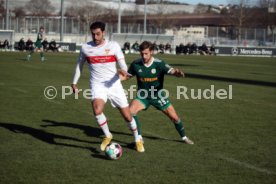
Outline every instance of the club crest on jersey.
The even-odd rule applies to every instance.
[[[110,49],[105,49],[105,54],[108,55],[110,51]]]
[[[153,74],[157,73],[156,72],[156,69],[152,69],[151,72]]]
[[[142,71],[142,69],[140,69],[137,71],[141,73]]]

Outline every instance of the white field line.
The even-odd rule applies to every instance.
[[[217,155],[217,157],[227,161],[238,165],[241,166],[254,170],[260,172],[272,175],[276,175],[276,173],[268,170],[266,169],[260,168],[250,164],[243,162],[240,161],[229,157],[226,157],[222,155]]]
[[[166,140],[171,140],[167,138],[166,138],[154,133],[147,131],[142,130],[142,134],[144,132],[145,133],[150,136],[152,136]],[[143,136],[144,135],[142,135],[142,136]],[[180,140],[181,140],[181,139],[180,138]]]
[[[58,101],[45,99],[46,101],[56,104],[60,105],[64,105],[64,103]]]
[[[14,87],[11,89],[13,89],[19,92],[27,94],[25,93],[28,93],[28,91],[26,90],[21,89],[21,88]]]

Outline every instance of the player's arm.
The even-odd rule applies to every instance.
[[[168,72],[168,74],[178,77],[185,77],[185,75],[183,71],[179,69],[175,68],[171,68]]]
[[[132,75],[124,70],[120,69],[118,69],[118,74],[121,81],[124,81],[129,79],[133,76]]]
[[[78,60],[77,61],[77,62],[74,75],[73,80],[71,86],[73,90],[74,93],[77,93],[78,91],[77,83],[81,75],[82,69],[83,69],[83,65],[85,61],[85,56],[81,50]]]
[[[118,65],[119,65],[118,74],[120,78],[121,81],[126,80],[130,78],[131,76],[132,75],[127,72],[128,68],[126,63],[124,55],[121,49],[121,48],[117,42],[114,42],[115,57],[116,57]]]
[[[164,73],[178,77],[183,77],[185,76],[183,71],[179,69],[175,68],[172,67],[163,61],[162,60],[161,67],[164,72]]]

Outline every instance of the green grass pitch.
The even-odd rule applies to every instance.
[[[77,101],[72,94],[63,100],[61,94],[62,86],[70,85],[78,55],[67,53],[45,53],[47,61],[43,64],[39,59],[39,54],[34,54],[30,62],[25,61],[26,53],[0,52],[0,183],[7,184],[57,184],[73,183],[84,184],[110,183],[153,184],[171,183],[178,184],[262,184],[275,183],[276,179],[276,58],[234,57],[183,56],[159,55],[155,56],[166,61],[172,66],[184,69],[187,78],[175,78],[168,75],[165,80],[165,88],[170,91],[170,99],[184,123],[187,135],[194,141],[195,145],[186,145],[178,141],[179,137],[172,123],[160,112],[152,108],[142,112],[138,115],[142,124],[146,153],[137,153],[132,146],[133,138],[117,109],[112,108],[110,104],[106,105],[105,113],[109,121],[109,125],[114,137],[114,141],[119,143],[123,148],[123,154],[121,158],[115,161],[107,160],[99,148],[102,138],[102,134],[92,115],[90,101],[80,96]],[[177,86],[184,86],[190,89],[208,89],[212,84],[217,89],[227,89],[232,84],[233,99],[177,99]],[[48,86],[53,86],[57,88],[58,94],[54,100],[47,100],[44,96],[44,89]],[[81,89],[89,88],[87,67],[85,67],[78,85]],[[122,83],[126,89],[131,85],[135,84],[136,80],[132,79]],[[128,64],[139,55],[126,55]]]

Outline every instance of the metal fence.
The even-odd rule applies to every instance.
[[[191,42],[198,42],[199,45],[203,42],[207,42],[207,44],[225,45],[260,46],[276,46],[276,29],[272,35],[271,30],[267,29],[249,28],[241,30],[240,41],[237,40],[237,29],[232,28],[216,27],[205,27],[205,33],[203,38],[196,38],[189,36],[190,37],[181,36],[182,39],[176,40],[176,43],[180,42],[184,44]],[[14,31],[16,37],[22,37],[27,34],[33,34],[37,33],[38,29],[42,24],[46,30],[46,34],[58,36],[60,32],[60,17],[33,17],[11,18],[10,16],[9,25],[9,29]],[[90,36],[88,28],[89,26],[77,18],[64,17],[64,34],[68,36],[77,37],[75,36],[82,37],[80,36],[86,37]],[[136,34],[143,34],[143,25],[135,23],[131,24],[130,23],[126,24],[122,23],[121,28],[121,33]],[[117,23],[107,23],[107,29],[106,27],[107,36],[110,37],[114,33],[118,33],[117,27]],[[165,29],[157,28],[148,24],[147,29],[147,34],[158,34],[160,35],[165,33]],[[5,29],[5,17],[0,18],[0,29]]]

